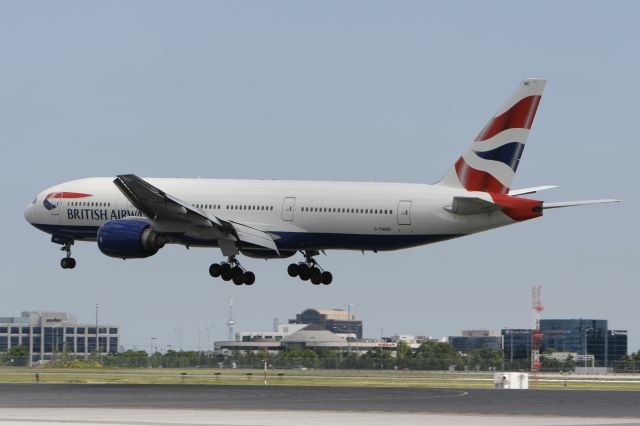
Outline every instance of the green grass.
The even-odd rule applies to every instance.
[[[0,370],[0,382],[11,383],[35,383],[37,373],[39,383],[129,384],[194,384],[217,385],[263,385],[263,374],[262,370],[213,369],[105,369],[4,368]],[[342,386],[367,387],[443,388],[493,389],[493,374],[401,371],[348,371],[326,370],[268,370],[267,384],[278,386]],[[567,376],[566,385],[564,380],[545,381],[544,378],[534,383],[530,380],[530,387],[537,389],[578,390],[617,390],[640,391],[640,381],[624,382],[624,377],[617,376],[616,380],[604,381],[595,379],[581,380]]]

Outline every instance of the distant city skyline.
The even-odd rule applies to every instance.
[[[610,328],[629,330],[629,351],[640,350],[637,223],[640,144],[636,143],[640,65],[638,54],[640,5],[635,2],[541,2],[534,6],[518,2],[348,2],[296,3],[152,2],[108,3],[5,1],[0,7],[0,66],[4,72],[0,93],[3,199],[4,243],[0,249],[1,282],[0,315],[18,315],[23,309],[72,312],[82,321],[91,319],[99,302],[101,321],[122,326],[122,344],[148,349],[150,337],[160,344],[194,348],[207,332],[214,341],[227,337],[228,299],[233,296],[236,330],[256,330],[308,307],[344,307],[351,302],[367,336],[399,333],[447,336],[469,328],[529,328],[531,323],[530,292],[533,285],[542,285],[543,318],[608,318]],[[168,246],[144,262],[104,257],[93,243],[75,243],[76,270],[61,270],[59,247],[23,220],[24,208],[42,188],[76,178],[133,173],[143,177],[185,177],[434,182],[441,178],[515,87],[525,77],[542,77],[549,80],[514,182],[514,188],[554,184],[562,187],[532,197],[552,201],[620,197],[621,203],[548,212],[541,218],[489,233],[405,251],[378,253],[328,251],[319,261],[334,274],[334,284],[318,288],[287,277],[287,261],[245,259],[246,266],[261,276],[256,285],[239,287],[210,278],[208,265],[223,258],[218,250]]]

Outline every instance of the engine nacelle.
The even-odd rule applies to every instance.
[[[98,246],[101,252],[106,255],[112,257],[125,259],[136,258],[145,258],[156,254],[158,250],[166,244],[166,239],[153,230],[148,222],[137,220],[113,220],[104,223],[99,229],[97,235]]]

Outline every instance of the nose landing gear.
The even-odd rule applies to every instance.
[[[75,259],[71,257],[71,246],[74,242],[69,240],[64,243],[63,247],[61,247],[61,250],[66,252],[66,257],[62,258],[60,263],[62,268],[65,269],[71,269],[75,268],[76,264],[76,260]]]
[[[253,285],[255,281],[255,275],[252,271],[247,271],[234,256],[229,256],[227,262],[217,263],[212,264],[209,269],[210,275],[215,278],[220,277],[225,281],[231,281],[236,285]]]
[[[312,284],[317,285],[321,284],[328,285],[332,283],[333,276],[329,271],[323,270],[313,257],[319,254],[317,251],[306,251],[304,254],[305,258],[304,262],[294,263],[290,264],[287,269],[289,276],[294,277],[298,276],[301,280],[306,281],[310,280]]]

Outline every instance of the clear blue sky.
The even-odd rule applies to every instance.
[[[158,346],[177,345],[177,329],[182,329],[185,348],[196,348],[199,324],[212,326],[212,337],[225,339],[228,298],[235,297],[238,330],[269,329],[275,316],[285,321],[307,307],[344,307],[351,302],[369,337],[397,333],[447,336],[466,328],[528,327],[531,323],[530,288],[541,284],[546,318],[605,318],[613,328],[630,330],[630,350],[640,349],[638,216],[638,131],[640,8],[636,2],[448,2],[293,2],[132,1],[94,2],[1,1],[0,8],[0,128],[4,243],[0,247],[0,315],[17,315],[22,310],[65,310],[91,322],[96,301],[102,303],[101,319],[122,324],[123,344],[147,349],[150,336],[158,338]],[[615,197],[625,203],[548,212],[544,218],[474,236],[401,252],[370,254],[330,252],[319,260],[336,275],[333,286],[318,288],[287,277],[287,261],[245,261],[259,278],[254,287],[237,287],[208,277],[208,264],[221,258],[219,250],[172,247],[145,261],[120,261],[102,256],[94,244],[79,244],[73,249],[79,265],[73,272],[59,269],[59,248],[23,220],[23,208],[37,192],[56,183],[82,177],[135,173],[142,176],[433,182],[440,178],[521,80],[527,76],[550,79],[514,184],[515,188],[556,183],[563,187],[539,195],[549,201]]]

